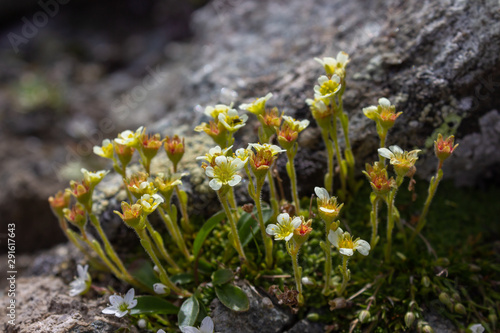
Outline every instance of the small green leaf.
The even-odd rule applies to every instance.
[[[249,300],[247,296],[243,291],[243,290],[233,285],[227,284],[221,285],[215,285],[215,291],[218,298],[221,302],[223,304],[231,310],[240,312],[243,311],[247,311],[249,308]]]
[[[251,241],[253,237],[259,233],[259,223],[255,220],[251,214],[244,212],[237,223],[238,232],[243,248]],[[263,219],[265,224],[271,217],[272,215],[272,210],[269,208],[265,208],[262,210],[263,214]],[[253,215],[257,218],[258,214],[255,208]]]
[[[147,314],[178,314],[179,308],[162,298],[154,296],[146,295],[144,296],[138,296],[135,298],[137,301],[137,305],[132,309],[131,309],[130,315]]]
[[[145,261],[140,267],[135,270],[131,271],[132,276],[145,285],[151,287],[156,283],[159,283],[160,281],[157,277],[155,273],[152,265],[150,261]]]
[[[191,273],[180,273],[170,277],[170,280],[175,284],[179,284],[181,285],[189,283],[194,281],[194,275]]]
[[[207,220],[198,233],[193,244],[193,256],[197,257],[206,238],[216,225],[220,223],[226,216],[223,210],[215,214]]]
[[[178,315],[178,327],[187,326],[194,326],[200,310],[199,302],[195,296],[192,296],[186,299],[179,310]]]
[[[212,274],[212,283],[215,285],[219,285],[224,284],[230,282],[233,278],[234,277],[233,272],[229,269],[219,269]]]

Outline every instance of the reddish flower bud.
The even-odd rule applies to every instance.
[[[442,134],[438,134],[438,139],[434,142],[434,146],[435,154],[440,161],[441,163],[445,160],[451,155],[458,145],[458,144],[454,145],[454,136],[452,135],[445,139],[444,140]]]
[[[164,147],[168,157],[173,164],[174,164],[174,169],[176,170],[177,169],[177,165],[182,158],[184,154],[185,151],[184,138],[181,138],[177,135],[173,135],[175,136],[171,138],[167,136],[165,140],[165,144]]]
[[[71,207],[71,209],[67,208],[64,208],[63,211],[64,217],[71,223],[76,226],[83,229],[87,221],[86,214],[85,210],[84,210],[83,206],[78,203]]]
[[[63,217],[63,209],[69,207],[71,194],[69,192],[65,191],[65,192],[60,191],[56,193],[54,197],[50,196],[48,200],[52,210],[54,214],[58,217]]]

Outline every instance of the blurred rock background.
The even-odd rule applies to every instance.
[[[498,186],[500,158],[500,116],[498,112],[500,83],[500,18],[498,1],[486,0],[472,2],[456,0],[424,1],[376,1],[228,0],[199,1],[149,0],[107,1],[55,0],[39,1],[4,1],[0,6],[0,183],[0,213],[2,225],[15,222],[18,230],[17,252],[31,252],[65,240],[47,204],[47,197],[66,186],[69,179],[80,177],[80,168],[100,169],[109,166],[91,153],[93,146],[123,130],[143,125],[164,135],[179,131],[189,135],[193,127],[202,120],[204,106],[217,103],[248,102],[269,92],[275,94],[270,104],[296,117],[312,119],[304,100],[313,96],[312,86],[322,70],[313,57],[334,56],[342,49],[351,55],[345,104],[351,120],[351,135],[359,169],[374,158],[378,141],[374,126],[362,114],[362,107],[376,104],[379,97],[387,97],[404,113],[389,136],[389,144],[398,144],[405,149],[424,148],[417,174],[426,180],[434,170],[431,137],[439,132],[456,135],[460,148],[446,166],[445,175],[459,186]],[[324,148],[314,124],[303,136],[299,158],[303,195],[309,195],[316,183],[310,182],[325,169]],[[253,139],[254,121],[239,136],[240,142]]]

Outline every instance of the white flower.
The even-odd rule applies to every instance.
[[[365,241],[358,238],[353,242],[351,236],[348,232],[344,232],[339,226],[335,232],[330,230],[328,237],[328,239],[334,246],[338,248],[340,253],[347,256],[352,256],[355,249],[363,255],[367,256],[371,248],[369,243]]]
[[[471,324],[468,328],[469,331],[473,333],[482,333],[486,330],[485,329],[482,325],[483,324]]]
[[[199,329],[195,327],[190,326],[186,326],[180,327],[181,332],[186,333],[214,333],[214,324],[211,318],[207,316],[202,320],[201,325]]]
[[[259,98],[252,103],[248,104],[242,104],[238,107],[242,110],[245,110],[250,112],[256,115],[263,115],[265,112],[265,105],[268,100],[273,96],[272,93],[269,93],[264,97]]]
[[[77,265],[77,271],[78,277],[73,281],[70,284],[71,290],[70,288],[69,295],[72,297],[79,295],[84,295],[90,288],[91,282],[91,278],[89,274],[88,275],[88,270],[89,266],[87,265],[83,266],[79,265]]]
[[[206,175],[211,178],[209,185],[212,189],[216,191],[220,189],[224,185],[234,186],[241,182],[242,177],[236,173],[244,167],[244,163],[238,158],[227,157],[222,155],[215,157],[215,166],[207,166],[205,170]]]
[[[144,212],[146,212],[146,214],[149,214],[156,210],[156,209],[160,204],[164,202],[164,200],[160,195],[156,194],[151,195],[147,194],[143,194],[145,195],[142,195],[139,201],[139,203],[142,207]]]
[[[226,129],[231,132],[234,132],[245,125],[247,120],[248,120],[248,116],[244,114],[240,116],[236,110],[235,109],[231,109],[226,113],[220,113],[217,118],[219,122],[223,124]]]
[[[94,186],[98,184],[109,172],[109,170],[102,170],[95,172],[91,172],[84,168],[82,168],[81,171],[83,173],[85,181],[91,186]]]
[[[214,162],[215,157],[223,155],[225,155],[227,151],[228,151],[233,147],[231,146],[222,150],[220,146],[216,145],[218,146],[212,147],[214,148],[209,149],[209,152],[203,156],[199,156],[195,158],[198,160],[204,160],[211,164]]]
[[[227,114],[229,110],[233,109],[232,108],[232,104],[228,106],[229,105],[219,104],[218,104],[213,107],[211,106],[207,106],[204,111],[205,115],[212,117],[214,119],[218,119],[219,114]]]
[[[93,147],[93,151],[96,155],[101,156],[101,157],[110,159],[113,158],[114,150],[112,142],[108,139],[104,139],[102,143],[102,146],[95,146]]]
[[[306,119],[301,121],[296,120],[293,118],[289,116],[283,116],[283,120],[294,130],[298,132],[300,132],[304,130],[310,124],[309,120]]]
[[[329,57],[325,57],[322,59],[318,58],[314,58],[314,60],[321,64],[324,68],[327,75],[331,75],[334,73],[337,62],[335,58]]]
[[[126,130],[120,133],[116,139],[114,141],[119,144],[131,147],[134,147],[138,145],[140,137],[144,131],[144,127],[141,126],[134,132],[130,130]]]
[[[249,148],[253,148],[258,152],[263,151],[271,153],[272,157],[280,153],[285,152],[287,151],[276,145],[274,145],[266,143],[262,144],[256,143],[250,143],[248,144]]]
[[[153,285],[153,289],[155,293],[160,295],[165,294],[168,292],[170,292],[169,288],[165,285],[161,283],[156,283],[154,284]]]
[[[315,99],[322,98],[330,98],[341,89],[340,78],[337,74],[333,74],[331,78],[323,75],[318,78],[319,85],[315,85],[314,89],[315,93]]]
[[[134,299],[135,291],[132,287],[126,294],[124,298],[116,294],[109,297],[109,302],[110,300],[111,305],[103,310],[102,313],[107,314],[113,314],[118,317],[122,317],[126,315],[129,311],[137,305],[137,300]]]
[[[398,145],[394,145],[389,147],[389,149],[385,148],[379,148],[378,151],[379,155],[388,159],[390,159],[390,164],[393,165],[398,176],[405,176],[408,171],[413,167],[418,159],[418,153],[422,150],[413,150],[409,152],[402,150]]]
[[[269,224],[266,228],[266,233],[272,236],[275,236],[275,240],[282,240],[289,241],[293,236],[294,230],[298,228],[302,223],[302,219],[296,215],[291,221],[288,213],[283,213],[277,216],[277,224]]]

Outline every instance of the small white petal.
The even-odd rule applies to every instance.
[[[367,242],[363,240],[358,240],[355,244],[355,249],[361,254],[365,256],[367,256],[368,255],[371,248],[370,244]]]
[[[293,236],[293,232],[289,234],[284,238],[286,240],[284,241],[289,241]]]
[[[333,245],[338,248],[338,244],[339,238],[343,233],[342,229],[341,228],[337,228],[337,230],[335,231],[330,230],[328,235],[328,239],[332,244]]]
[[[103,308],[102,313],[107,314],[115,314],[117,311],[117,309],[113,307],[108,307],[104,309]]]
[[[278,228],[278,226],[274,224],[271,224],[267,225],[266,229],[266,233],[272,236],[275,235],[276,231]]]
[[[277,218],[277,222],[280,224],[288,223],[288,222],[290,219],[290,217],[288,213],[281,213],[283,214],[279,214]]]
[[[340,83],[340,77],[336,74],[334,74],[331,78],[332,81],[338,84]]]
[[[297,229],[302,223],[302,219],[300,217],[296,216],[297,217],[294,217],[291,223],[294,229]]]
[[[392,159],[390,158],[394,157],[394,153],[389,150],[390,149],[384,148],[379,148],[378,151],[379,155],[388,159]]]
[[[222,186],[222,182],[219,180],[215,178],[213,178],[209,183],[209,185],[212,189],[216,191],[219,190]]]
[[[233,186],[237,185],[242,179],[242,177],[238,175],[233,175],[233,177],[231,179],[228,183],[228,185]]]
[[[340,51],[337,55],[336,59],[338,62],[343,64],[347,62],[349,57],[348,54],[342,51]]]
[[[214,329],[214,324],[211,318],[207,316],[207,317],[204,318],[201,323],[200,330],[203,333],[213,333]]]
[[[395,153],[402,154],[404,151],[400,147],[396,145],[393,145],[389,147],[391,151]]]
[[[351,256],[352,256],[354,252],[353,253],[353,249],[344,248],[340,248],[339,251],[342,255]]]
[[[214,171],[213,167],[210,167],[210,166],[206,168],[205,171],[206,175],[211,178],[212,178],[216,175],[214,175]]]
[[[379,104],[380,105],[386,108],[389,108],[391,105],[390,101],[386,98],[381,98],[378,100]]]
[[[227,163],[227,159],[226,156],[217,156],[215,159],[215,163],[219,166],[223,164],[226,164]]]
[[[315,187],[314,192],[315,190],[315,193],[320,200],[329,200],[330,197],[328,192],[325,188],[321,187]]]
[[[482,333],[486,330],[485,329],[482,325],[483,324],[476,324],[469,326],[469,330],[470,329],[472,333]]]
[[[320,76],[318,79],[318,83],[321,85],[323,85],[325,82],[329,81],[328,77],[323,75],[324,76]]]
[[[160,329],[156,332],[159,333],[166,333],[164,330]]]
[[[123,311],[119,311],[119,310],[115,312],[115,316],[120,318],[124,316],[128,313],[128,310]]]
[[[121,296],[117,295],[111,295],[109,298],[111,305],[116,307],[123,302],[123,298]]]
[[[202,333],[197,328],[189,326],[185,326],[180,328],[183,333]]]
[[[336,210],[334,209],[329,209],[324,207],[320,207],[319,210],[328,214],[331,214],[336,212]]]
[[[128,304],[130,304],[134,298],[135,294],[135,292],[134,288],[131,288],[126,294],[124,298],[124,302]]]

